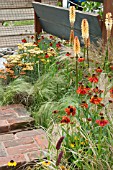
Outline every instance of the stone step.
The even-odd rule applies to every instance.
[[[34,119],[31,117],[30,116],[27,112],[23,105],[19,104],[18,105],[14,104],[12,105],[4,106],[0,107],[0,134],[3,133],[9,132],[14,130],[21,129],[25,129],[27,127],[32,127],[34,124]]]
[[[21,166],[22,167],[18,169],[23,169],[27,164],[29,164],[37,159],[46,157],[45,156],[45,154],[47,150],[48,145],[48,141],[46,137],[46,133],[41,129],[36,129],[38,130],[31,130],[18,132],[14,134],[8,134],[0,135],[0,170],[10,170],[10,166],[9,168],[7,164],[12,160],[16,162],[17,164],[17,166],[13,169],[17,169],[17,167]]]

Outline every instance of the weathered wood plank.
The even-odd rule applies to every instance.
[[[39,17],[40,22],[42,27],[44,30],[45,31],[49,33],[57,36],[61,38],[62,37],[64,37],[64,39],[69,39],[70,30],[69,15],[69,9],[58,7],[53,6],[39,3],[33,2],[33,5],[38,17]],[[82,19],[86,18],[87,19],[89,23],[90,31],[91,41],[95,41],[99,38],[101,38],[101,31],[99,23],[97,18],[98,16],[98,14],[94,14],[80,11],[76,11],[76,19],[74,27],[75,31],[75,35],[78,35],[81,39],[81,25]]]
[[[34,12],[33,8],[29,8],[25,9],[6,9],[0,10],[0,21],[10,21],[25,20],[30,20],[34,19]]]
[[[28,35],[32,33],[33,35],[34,31],[34,25],[27,25],[23,26],[19,26],[5,27],[0,27],[0,37],[7,36],[23,35]]]
[[[23,42],[21,40],[24,38],[28,39],[27,38],[27,36],[8,36],[6,37],[0,37],[0,45],[1,49],[3,47],[11,47],[18,46],[16,45]],[[32,35],[32,34],[31,33],[31,35]],[[31,41],[32,43],[32,40]]]
[[[104,0],[89,0],[87,1],[99,2],[103,3]]]
[[[4,9],[13,8],[31,8],[32,6],[32,0],[0,0],[0,9]]]

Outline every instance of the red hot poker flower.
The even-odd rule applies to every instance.
[[[88,89],[83,86],[85,85],[80,85],[77,90],[76,92],[79,94],[80,94],[84,95],[88,93]]]
[[[66,116],[63,116],[61,122],[62,123],[66,123],[66,124],[70,123],[70,118]]]
[[[67,114],[68,115],[72,114],[73,117],[76,113],[76,108],[72,106],[67,106],[69,107],[65,109],[65,111]]]
[[[94,73],[91,78],[90,76],[88,79],[90,82],[97,83],[98,81],[98,79],[96,75]]]
[[[100,98],[96,95],[95,95],[91,97],[90,102],[94,104],[100,104],[100,103],[102,100],[102,98]]]
[[[101,117],[101,120],[96,120],[96,122],[99,126],[103,127],[109,123],[108,120],[105,120],[104,117]]]
[[[82,57],[81,57],[79,59],[78,57],[78,62],[82,62],[86,59]]]

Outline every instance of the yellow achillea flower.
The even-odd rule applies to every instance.
[[[79,54],[80,52],[80,42],[77,36],[75,36],[74,41],[74,52],[75,56]]]
[[[12,159],[9,163],[8,161],[8,166],[13,167],[14,167],[18,164],[14,161]]]
[[[87,19],[83,19],[82,22],[81,26],[82,34],[83,39],[85,40],[89,38],[89,25]]]
[[[71,26],[72,28],[74,26],[75,18],[75,6],[70,6],[69,13],[69,18]]]
[[[74,140],[78,140],[80,139],[76,136],[75,135]]]
[[[70,33],[70,41],[69,39],[70,45],[72,45],[74,44],[74,30],[71,30]]]
[[[106,14],[105,24],[107,32],[107,39],[109,39],[111,35],[111,32],[113,24],[112,14],[109,12]]]
[[[51,162],[49,161],[43,161],[42,164],[44,166],[50,166]]]

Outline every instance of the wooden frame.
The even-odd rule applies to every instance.
[[[103,13],[103,19],[102,21],[100,17],[98,17],[98,18],[102,32],[102,37],[104,40],[105,42],[106,40],[106,35],[105,20],[105,16],[107,12],[111,12],[113,17],[113,0],[90,0],[95,2],[99,2],[103,3],[103,10],[104,8]],[[39,34],[42,30],[42,28],[40,24],[39,20],[36,15],[36,12],[35,15],[35,32]],[[41,2],[41,0],[34,0],[37,2]],[[113,36],[113,29],[112,31],[112,38]],[[62,0],[58,0],[61,2],[62,2]]]

